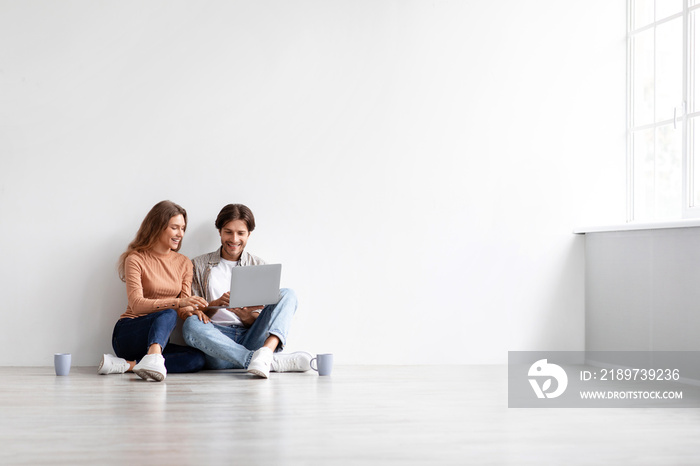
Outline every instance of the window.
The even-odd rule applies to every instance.
[[[700,217],[700,70],[696,70],[696,58],[700,53],[700,30],[696,38],[696,26],[700,28],[700,0],[628,0],[628,206],[628,220],[641,221]]]

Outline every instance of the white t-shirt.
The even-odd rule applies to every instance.
[[[233,267],[239,266],[239,261],[231,261],[221,258],[218,266],[211,269],[209,280],[209,295],[217,299],[230,290],[231,282],[231,271]],[[233,312],[226,309],[220,309],[210,318],[213,322],[219,325],[228,326],[234,325],[239,326],[243,325],[239,318]]]

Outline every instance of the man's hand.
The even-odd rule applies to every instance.
[[[219,298],[215,300],[210,303],[211,306],[222,306],[226,307],[229,305],[230,293],[231,292],[226,292]]]
[[[241,321],[245,326],[251,326],[255,321],[259,315],[264,306],[250,306],[252,307],[232,308],[228,309],[233,312]]]

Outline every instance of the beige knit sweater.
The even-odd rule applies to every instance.
[[[165,254],[159,254],[151,251],[133,252],[125,259],[125,275],[128,303],[126,311],[120,318],[133,318],[170,308],[178,310],[180,299],[191,296],[191,286],[193,275],[193,269],[192,262],[185,256],[172,250]]]

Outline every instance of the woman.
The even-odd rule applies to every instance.
[[[131,370],[145,380],[163,381],[168,371],[173,373],[194,372],[204,368],[205,356],[197,349],[168,343],[170,335],[175,327],[178,316],[183,319],[196,314],[204,322],[210,321],[200,309],[208,305],[203,298],[190,295],[193,272],[192,262],[179,252],[188,222],[185,209],[171,201],[162,201],[154,206],[144,219],[134,239],[119,259],[118,268],[120,278],[126,282],[128,302],[127,308],[114,327],[112,342],[117,357],[105,353],[98,369],[99,374],[123,373]]]

